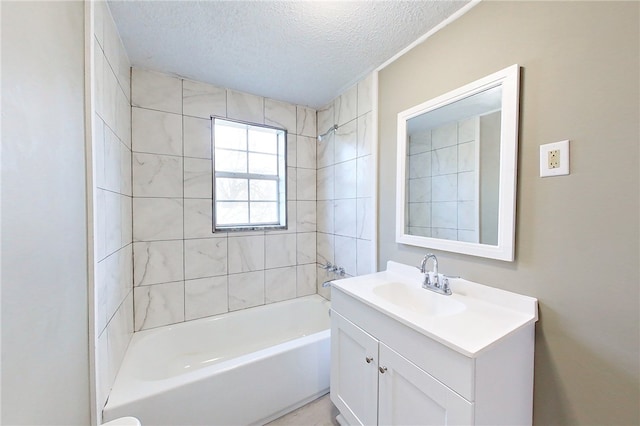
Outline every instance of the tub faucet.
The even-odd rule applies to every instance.
[[[438,272],[438,262],[436,256],[429,252],[423,259],[419,268],[421,273],[423,274],[423,278],[422,287],[429,290],[442,294],[451,295],[451,291],[448,278]],[[429,260],[433,260],[433,270],[427,270],[427,264]]]

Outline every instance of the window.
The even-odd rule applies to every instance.
[[[286,229],[286,130],[267,126],[235,121],[212,116],[213,174],[213,209],[214,231],[273,229]]]

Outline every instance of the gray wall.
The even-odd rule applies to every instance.
[[[517,211],[516,258],[513,264],[437,251],[442,272],[539,298],[540,312],[536,342],[534,424],[640,424],[639,393],[639,174],[639,2],[484,2],[379,72],[380,195],[379,254],[381,269],[389,259],[416,265],[426,250],[394,243],[395,151],[396,114],[400,111],[515,63],[523,66],[522,79]],[[539,144],[571,139],[571,176],[539,178]]]
[[[2,2],[2,244],[2,424],[85,425],[90,424],[87,290],[86,211],[84,141],[84,6],[82,2]]]

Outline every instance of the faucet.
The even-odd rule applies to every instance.
[[[419,268],[421,273],[423,274],[423,280],[422,287],[435,292],[446,295],[451,295],[452,293],[449,284],[448,277],[438,273],[438,262],[436,256],[431,253],[427,253],[424,257]],[[427,264],[429,260],[433,260],[433,270],[429,271],[427,269]]]

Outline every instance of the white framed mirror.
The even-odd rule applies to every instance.
[[[509,261],[514,261],[519,95],[519,65],[509,67],[399,113],[397,130],[398,146],[396,213],[396,241],[403,244]]]

